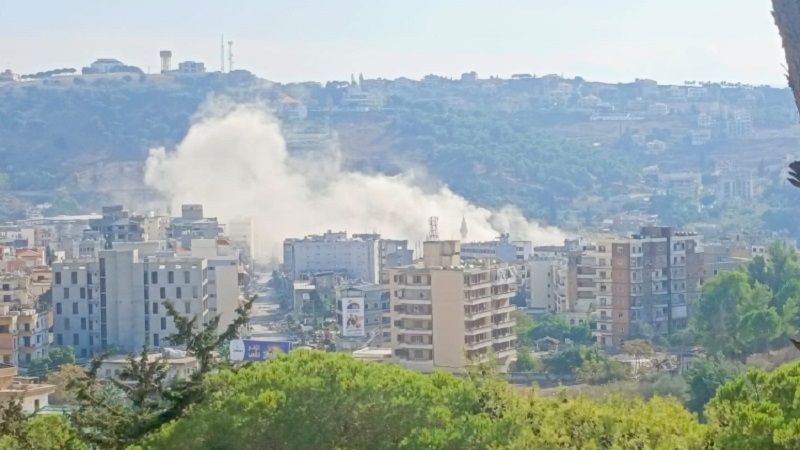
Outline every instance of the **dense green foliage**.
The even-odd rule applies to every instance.
[[[508,203],[520,206],[525,212],[554,222],[558,220],[559,206],[587,192],[610,194],[620,190],[624,183],[634,180],[636,175],[635,164],[625,153],[612,149],[599,149],[552,136],[543,131],[544,123],[537,124],[536,114],[502,112],[497,110],[453,111],[438,104],[410,102],[391,116],[390,131],[413,158],[424,160],[429,170],[456,191],[482,204],[501,206]]]
[[[322,449],[441,448],[464,449],[505,448],[637,448],[699,448],[703,431],[689,414],[673,401],[658,398],[650,403],[614,401],[598,403],[583,399],[541,399],[534,394],[522,395],[496,381],[477,376],[460,379],[444,373],[424,375],[389,365],[360,363],[345,355],[305,351],[297,351],[266,364],[257,364],[234,372],[224,372],[208,380],[207,388],[212,394],[181,418],[145,440],[145,448],[318,448]]]
[[[549,356],[543,360],[545,369],[549,372],[558,375],[573,375],[579,380],[591,384],[601,384],[625,379],[630,376],[628,365],[612,360],[605,352],[594,346],[579,346],[566,349]]]
[[[709,404],[706,410],[710,431],[715,448],[736,449],[793,449],[800,448],[800,372],[800,363],[795,362],[781,367],[770,373],[754,369],[719,388],[716,396]]]
[[[38,415],[28,420],[18,420],[19,428],[15,430],[7,430],[0,426],[0,450],[87,450],[91,448],[79,438],[74,430],[70,427],[66,417],[58,415]]]
[[[580,324],[572,325],[568,324],[564,318],[553,314],[548,314],[535,320],[521,312],[515,316],[517,322],[517,326],[516,330],[521,343],[531,346],[535,345],[536,340],[548,337],[556,339],[563,342],[566,338],[579,345],[592,343],[594,339],[590,328],[588,324]]]
[[[691,366],[684,375],[688,392],[687,407],[694,412],[701,413],[708,402],[715,394],[718,388],[725,383],[733,378],[742,371],[742,366],[732,361],[726,360],[720,357],[706,357],[693,361]]]
[[[49,349],[48,354],[43,357],[32,360],[28,368],[28,374],[35,376],[43,376],[49,372],[57,370],[62,366],[66,364],[75,364],[75,355],[73,347],[63,346],[54,346]]]
[[[796,333],[800,324],[800,258],[795,251],[778,242],[769,247],[767,258],[757,257],[749,264],[746,271],[730,271],[721,273],[704,284],[701,298],[694,309],[692,329],[697,340],[709,354],[720,354],[726,357],[743,359],[751,354],[786,345],[786,333]]]

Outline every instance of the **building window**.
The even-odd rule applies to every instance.
[[[78,273],[74,271],[72,272],[71,273],[71,284],[77,284],[78,282]]]
[[[81,328],[82,330],[86,330],[87,326],[86,323],[86,318],[81,318]]]
[[[149,300],[149,288],[150,287],[146,286],[142,289],[144,289],[144,298],[145,300]]]
[[[166,330],[167,322],[166,318],[164,317],[163,316],[160,320],[161,331],[162,330]]]
[[[93,306],[94,305],[90,304],[88,306],[88,314],[91,315],[93,314]]]
[[[56,334],[56,341],[57,345],[63,345],[63,338],[62,334],[58,333],[60,334]]]
[[[174,273],[173,271],[169,271],[168,274],[168,283],[170,284],[174,284]]]
[[[56,313],[58,314],[62,314],[62,304],[60,303],[56,303]]]
[[[92,275],[91,273],[87,273],[87,284],[90,285],[92,284]]]
[[[165,299],[166,297],[166,289],[165,287],[161,287],[160,290],[160,297],[161,299]]]
[[[73,344],[74,346],[78,346],[79,344],[79,334],[75,333],[74,335],[73,333]]]
[[[151,283],[153,284],[157,284],[158,282],[158,272],[154,271],[152,271],[151,274]]]
[[[182,297],[182,291],[181,287],[176,287],[176,297],[177,299],[181,299]]]
[[[160,342],[159,335],[156,333],[154,333],[153,336],[153,343],[154,347],[158,347],[160,346]]]
[[[69,288],[63,288],[63,298],[65,299],[69,299]]]
[[[185,310],[185,314],[190,314],[191,312],[191,303],[189,302],[185,302],[184,304]]]
[[[72,313],[74,314],[78,314],[78,304],[77,302],[73,302],[72,305]]]
[[[147,316],[149,313],[149,302],[144,302],[144,312]]]
[[[155,302],[153,302],[152,305],[152,313],[154,314],[158,314],[158,309],[159,304]]]
[[[61,283],[61,272],[55,272],[55,283],[56,285],[60,285]]]
[[[184,282],[185,284],[189,284],[190,282],[190,272],[188,271],[184,271]]]
[[[86,297],[86,288],[82,287],[81,286],[79,293],[80,300],[81,299],[85,299]]]
[[[93,292],[91,288],[87,290],[87,296],[89,300],[93,299]]]
[[[69,330],[70,328],[70,320],[67,316],[67,318],[64,318],[64,328],[65,330]]]

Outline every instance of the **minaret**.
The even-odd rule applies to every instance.
[[[468,236],[468,229],[466,221],[464,216],[462,216],[462,221],[460,229],[460,233],[462,242],[465,242]]]

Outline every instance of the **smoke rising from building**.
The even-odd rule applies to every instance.
[[[438,216],[441,239],[458,239],[463,218],[469,231],[469,240],[491,240],[502,232],[510,232],[514,239],[531,239],[537,244],[561,242],[564,236],[558,229],[538,225],[525,219],[518,209],[508,206],[496,211],[474,205],[444,186],[429,188],[412,172],[396,175],[369,174],[343,169],[336,151],[299,157],[289,154],[278,122],[268,113],[256,106],[223,107],[216,114],[202,113],[174,152],[159,148],[151,149],[145,168],[145,183],[165,196],[176,211],[181,203],[202,203],[207,215],[217,216],[225,223],[233,219],[254,218],[258,245],[256,252],[262,257],[281,255],[282,239],[320,233],[328,229],[355,232],[380,232],[383,236],[417,242],[425,239],[429,216]]]

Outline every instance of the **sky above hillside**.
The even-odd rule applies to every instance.
[[[220,69],[220,34],[233,41],[234,65],[275,81],[342,80],[362,71],[367,78],[421,77],[430,73],[452,76],[475,69],[481,77],[496,75],[507,77],[515,73],[580,75],[587,79],[613,82],[645,77],[664,83],[680,83],[686,80],[719,80],[783,85],[783,56],[768,0],[412,0],[337,0],[167,1],[107,2],[82,0],[33,2],[0,0],[0,70],[11,67],[15,72],[28,73],[60,67],[81,67],[100,57],[112,57],[153,72],[159,69],[158,50],[172,49],[175,61],[196,60],[204,62],[211,71]]]

